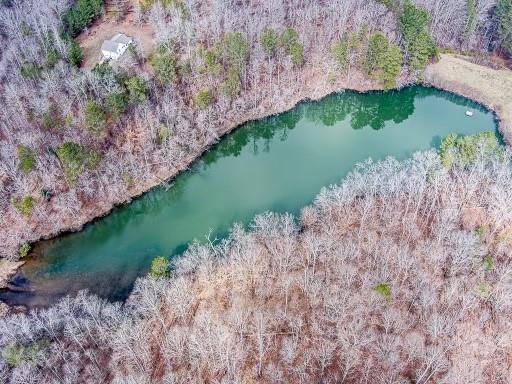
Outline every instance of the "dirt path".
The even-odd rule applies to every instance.
[[[443,54],[439,62],[435,64],[428,66],[425,75],[426,81],[432,85],[453,92],[480,102],[495,111],[500,121],[500,129],[508,144],[512,144],[512,71],[504,69],[498,70],[472,63],[466,58],[459,55]]]
[[[77,37],[76,41],[80,44],[83,52],[83,57],[82,67],[86,69],[92,69],[95,64],[99,62],[102,56],[101,51],[101,46],[104,40],[111,39],[116,33],[123,33],[133,38],[135,42],[145,57],[148,57],[155,49],[154,33],[151,25],[138,23],[135,19],[135,15],[133,11],[132,7],[128,10],[122,21],[117,22],[112,12],[110,12],[107,4],[105,14],[99,19],[89,28]]]

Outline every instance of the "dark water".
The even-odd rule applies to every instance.
[[[368,158],[381,159],[389,155],[402,159],[417,151],[438,145],[442,137],[450,133],[469,134],[496,129],[495,117],[482,107],[466,99],[434,89],[411,87],[399,91],[362,94],[350,92],[329,96],[321,101],[305,103],[286,113],[244,125],[226,137],[188,171],[180,175],[169,185],[153,190],[130,204],[115,210],[112,214],[87,226],[83,231],[39,243],[19,276],[14,279],[12,288],[19,286],[22,291],[4,291],[0,297],[10,303],[32,306],[47,305],[63,295],[85,288],[98,295],[115,300],[125,299],[138,276],[146,274],[152,259],[158,255],[170,256],[182,252],[191,240],[205,241],[205,235],[211,231],[211,238],[224,235],[234,221],[248,223],[255,214],[268,210],[297,213],[301,207],[311,202],[322,186],[336,183],[353,168],[354,164]],[[474,117],[464,116],[467,109],[474,110]]]

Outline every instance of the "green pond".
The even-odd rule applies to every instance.
[[[469,134],[497,129],[494,115],[474,102],[436,89],[414,86],[399,91],[365,93],[346,92],[329,96],[317,102],[304,102],[289,112],[245,124],[225,137],[186,172],[167,184],[153,190],[127,205],[115,209],[111,214],[88,225],[79,233],[70,234],[36,244],[32,256],[12,282],[11,289],[0,292],[0,298],[12,304],[23,304],[30,307],[47,305],[66,294],[72,294],[84,289],[112,300],[126,299],[136,278],[146,274],[153,258],[158,255],[175,256],[183,252],[192,240],[205,241],[207,233],[212,238],[225,236],[233,222],[248,224],[253,216],[267,210],[297,214],[302,207],[310,203],[323,186],[339,182],[357,163],[369,158],[376,160],[391,156],[402,159],[417,151],[438,145],[443,137],[450,133]],[[475,113],[472,117],[465,116],[468,109]]]

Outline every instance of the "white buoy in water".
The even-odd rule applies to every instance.
[[[467,110],[466,112],[466,116],[470,117],[473,116],[473,111]]]

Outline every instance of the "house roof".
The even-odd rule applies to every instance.
[[[132,43],[133,39],[121,33],[117,33],[112,39],[104,41],[101,46],[101,50],[109,52],[116,53],[118,48],[119,44],[127,44]]]
[[[113,52],[113,53],[117,52],[117,50],[119,43],[110,40],[106,40],[102,43],[101,48],[102,51]]]
[[[123,44],[128,44],[132,42],[133,40],[132,38],[122,33],[118,33],[110,40],[113,41]]]

